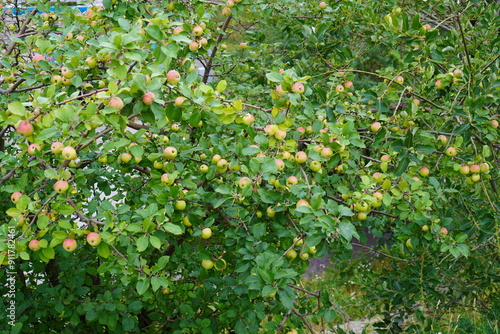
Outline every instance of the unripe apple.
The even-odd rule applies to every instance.
[[[367,214],[364,212],[359,212],[357,215],[357,219],[362,221],[367,219]]]
[[[71,86],[72,84],[72,83],[71,79],[63,77],[62,78],[62,84],[66,86]]]
[[[275,134],[278,130],[277,126],[273,125],[266,125],[264,128],[264,132],[269,135],[270,135],[270,136]]]
[[[312,171],[317,172],[321,170],[321,163],[318,161],[314,160],[313,162],[312,160],[309,166]]]
[[[296,176],[292,176],[288,177],[286,181],[286,185],[290,187],[291,185],[295,185],[298,184],[298,180]]]
[[[173,35],[176,36],[180,34],[183,30],[182,27],[175,27],[173,30]]]
[[[474,182],[479,182],[481,178],[480,176],[481,175],[477,173],[472,175],[471,176],[471,180]]]
[[[221,155],[217,154],[216,154],[214,155],[213,155],[212,159],[212,163],[215,164],[216,164],[222,159]]]
[[[231,8],[227,7],[224,7],[222,10],[222,15],[226,17],[230,16],[232,13],[232,12]]]
[[[293,84],[291,90],[292,88],[292,91],[299,94],[303,94],[305,89],[303,84],[299,82],[297,82]]]
[[[208,239],[212,236],[212,232],[211,228],[207,227],[202,230],[201,237],[204,239]]]
[[[21,121],[16,130],[18,132],[22,135],[26,137],[30,136],[32,135],[34,131],[34,127],[33,126],[30,122],[26,121]]]
[[[67,191],[69,187],[69,186],[68,182],[64,180],[60,180],[55,183],[53,187],[56,192],[59,193],[63,193]]]
[[[473,165],[472,165],[469,167],[470,171],[470,172],[475,173],[479,173],[481,170],[479,165],[475,164]]]
[[[108,162],[108,157],[107,155],[103,155],[98,158],[98,162],[102,165],[106,165]]]
[[[199,48],[199,43],[196,41],[192,41],[189,45],[189,50],[193,52],[196,52]]]
[[[22,193],[18,192],[14,192],[13,195],[12,193],[10,198],[12,202],[12,203],[16,204],[19,200],[19,199],[22,195]]]
[[[200,46],[203,47],[204,47],[208,44],[208,40],[207,39],[203,37],[203,39],[202,37],[199,41]]]
[[[208,173],[209,167],[206,165],[204,164],[199,167],[199,171],[204,174]]]
[[[39,240],[35,239],[34,239],[29,242],[28,247],[33,251],[37,251],[41,249],[41,246],[39,244]]]
[[[277,140],[281,141],[285,139],[286,137],[287,132],[284,130],[279,130],[275,132],[274,136]]]
[[[209,259],[204,259],[206,260],[202,260],[202,267],[207,270],[209,270],[213,268],[214,267],[214,263],[213,261]]]
[[[401,76],[397,76],[395,79],[395,83],[396,82],[400,84],[403,84],[404,80],[405,79]]]
[[[444,135],[439,135],[437,138],[442,146],[445,146],[448,142],[448,140],[446,136]]]
[[[164,173],[164,175],[163,173],[160,179],[162,183],[169,186],[174,185],[172,184],[176,181],[174,179],[170,179],[168,173]]]
[[[185,97],[181,96],[178,96],[175,100],[174,104],[178,107],[181,107],[183,104],[185,100]]]
[[[179,200],[175,202],[174,206],[175,210],[176,210],[180,211],[185,210],[186,206],[186,202],[183,200]]]
[[[40,61],[42,61],[46,60],[45,56],[41,54],[35,54],[32,58],[32,62],[36,64],[35,65]]]
[[[498,128],[499,126],[499,122],[496,120],[491,120],[491,124],[493,127],[494,128]]]
[[[419,174],[423,177],[424,177],[428,176],[430,171],[429,170],[427,167],[424,167],[419,170]]]
[[[61,74],[64,78],[69,79],[71,79],[74,75],[74,71],[71,70],[66,67],[62,67],[64,68],[61,68]]]
[[[129,163],[132,158],[132,155],[130,153],[126,152],[120,155],[120,161],[123,163]]]
[[[280,95],[284,94],[284,93],[287,91],[283,90],[282,85],[278,85],[276,88],[276,92]]]
[[[318,5],[320,9],[324,9],[328,7],[327,6],[326,2],[320,2]]]
[[[86,240],[88,243],[90,245],[94,247],[99,245],[101,241],[101,236],[96,232],[92,232],[87,235]]]
[[[339,94],[340,93],[344,92],[345,89],[344,86],[339,84],[339,85],[336,86],[336,90]]]
[[[488,163],[481,163],[480,166],[480,171],[484,173],[488,172],[490,168]]]
[[[426,29],[424,30],[430,30],[431,28],[430,24],[426,24],[422,26]]]
[[[423,232],[428,232],[429,230],[429,226],[427,225],[423,225],[421,229],[422,229]]]
[[[217,163],[217,168],[222,169],[227,169],[228,165],[228,163],[226,159],[220,159]]]
[[[308,157],[306,153],[304,151],[300,151],[296,153],[295,157],[295,161],[300,164],[304,163],[306,162]]]
[[[121,98],[117,97],[112,97],[109,101],[108,106],[115,108],[117,110],[119,110],[123,108],[124,104]]]
[[[290,259],[291,260],[295,259],[297,256],[297,252],[293,249],[291,249],[286,252],[286,257]]]
[[[175,132],[178,132],[180,129],[180,127],[178,123],[173,123],[171,126],[171,130]]]
[[[177,149],[174,147],[168,146],[170,147],[165,148],[163,152],[164,157],[167,159],[172,160],[176,158],[178,154]]]
[[[230,7],[234,7],[235,5],[235,1],[233,0],[227,0],[226,5],[226,6]]]
[[[63,243],[63,247],[66,251],[70,252],[74,251],[77,247],[77,243],[74,239],[70,238],[66,239],[65,239]]]
[[[51,79],[51,83],[54,84],[58,85],[59,84],[62,82],[62,77],[59,75],[53,75]]]
[[[465,165],[463,166],[461,166],[460,171],[459,169],[460,174],[465,175],[469,174],[470,170],[469,166]]]
[[[189,219],[188,216],[184,216],[182,220],[183,221],[183,225],[187,227],[191,227],[192,225],[192,224]]]
[[[240,45],[239,45],[242,50],[246,49],[248,47],[247,43],[240,43]]]
[[[155,95],[153,92],[147,92],[143,95],[142,100],[144,104],[149,106],[150,105],[154,102],[156,96]]]
[[[244,115],[242,119],[242,123],[248,126],[252,124],[254,121],[255,117],[251,114],[247,114],[245,115]]]
[[[455,147],[448,147],[445,152],[446,155],[450,157],[453,157],[457,155],[457,151]]]
[[[296,208],[303,206],[305,206],[310,207],[310,206],[309,202],[303,199],[299,200],[296,204]]]
[[[196,26],[192,28],[193,35],[194,35],[198,37],[202,35],[203,33],[203,28],[200,26]]]
[[[268,207],[266,210],[266,213],[269,218],[273,218],[275,216],[276,212],[272,207]]]
[[[30,144],[27,150],[28,154],[33,156],[34,155],[35,155],[37,151],[39,152],[41,151],[41,147],[37,144],[33,143],[34,144]]]
[[[382,126],[380,122],[375,122],[370,125],[370,130],[371,132],[375,132],[379,131]]]
[[[440,230],[440,234],[442,235],[446,235],[448,234],[448,230],[444,227],[443,226]]]
[[[73,33],[71,32],[67,33],[65,36],[65,40],[68,41],[73,39]]]
[[[369,209],[369,205],[365,202],[357,202],[354,207],[356,211],[367,212]]]
[[[175,84],[179,82],[181,78],[179,72],[175,70],[170,70],[167,74],[167,81],[171,84]]]

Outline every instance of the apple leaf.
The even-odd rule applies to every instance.
[[[19,116],[24,116],[26,112],[26,110],[24,106],[21,102],[13,102],[8,104],[8,110],[12,113]]]
[[[355,227],[352,223],[348,222],[341,222],[339,225],[339,230],[341,235],[345,238],[347,242],[351,241],[353,236],[359,239],[359,235]]]
[[[155,236],[150,236],[149,241],[154,248],[159,249],[161,248],[161,242],[159,238]]]
[[[165,230],[166,231],[175,235],[180,235],[183,233],[183,229],[178,225],[171,223],[167,223],[163,225],[163,226]]]
[[[148,289],[150,285],[150,281],[146,279],[141,279],[137,282],[136,287],[136,289],[139,295],[143,295]]]
[[[272,82],[282,82],[283,80],[283,75],[279,73],[275,72],[271,72],[266,74],[267,79]]]
[[[139,238],[138,238],[136,243],[138,252],[142,252],[148,247],[149,243],[149,237],[146,235],[144,235]]]
[[[110,250],[108,244],[101,242],[97,247],[97,251],[100,256],[104,258],[108,258],[110,255]]]

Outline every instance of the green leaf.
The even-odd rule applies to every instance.
[[[162,244],[159,238],[155,236],[150,236],[149,241],[154,248],[159,249],[160,249]]]
[[[227,86],[227,82],[225,80],[221,80],[221,82],[220,80],[216,87],[217,92],[221,93],[225,90]]]
[[[104,258],[108,258],[110,255],[110,251],[109,247],[106,243],[102,242],[97,246],[97,251],[100,256]]]
[[[270,72],[272,73],[267,73],[266,76],[267,77],[269,81],[276,82],[282,82],[283,80],[283,75],[279,73],[275,72]]]
[[[148,35],[153,39],[158,41],[162,41],[163,39],[163,34],[160,28],[156,25],[148,25],[145,29]]]
[[[359,239],[359,236],[354,225],[352,223],[348,222],[341,222],[339,226],[339,230],[341,235],[349,242],[351,242],[353,236]]]
[[[179,226],[175,224],[171,223],[167,223],[163,225],[163,226],[165,230],[166,231],[175,235],[180,235],[183,233],[183,229]]]
[[[146,279],[142,279],[144,280],[139,280],[136,285],[136,288],[139,295],[143,295],[148,289],[150,285],[150,281]]]
[[[148,248],[149,242],[149,237],[146,235],[144,235],[139,238],[138,239],[136,243],[137,247],[137,249],[140,253],[141,252]]]
[[[8,110],[15,115],[24,116],[26,112],[26,110],[24,106],[21,102],[13,102],[8,104]]]

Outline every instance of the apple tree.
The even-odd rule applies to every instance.
[[[10,332],[52,332],[177,333],[239,333],[314,332],[328,321],[346,316],[331,297],[319,291],[309,291],[300,280],[312,258],[331,254],[333,261],[348,261],[353,244],[365,241],[368,235],[384,237],[380,245],[369,249],[387,259],[387,272],[371,290],[394,331],[397,327],[389,314],[414,315],[424,324],[423,309],[477,300],[487,309],[498,296],[499,219],[499,93],[498,4],[488,1],[428,1],[415,4],[362,0],[319,3],[299,0],[157,1],[104,1],[102,7],[76,8],[41,1],[28,8],[9,2],[1,8],[2,52],[0,58],[0,207],[1,211],[0,283],[8,288],[0,312]]]

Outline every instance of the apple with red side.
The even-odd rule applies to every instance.
[[[55,183],[53,187],[56,192],[59,193],[63,193],[67,191],[69,187],[69,186],[68,182],[64,180],[60,180]]]
[[[77,247],[77,243],[74,239],[70,238],[66,238],[63,243],[63,247],[66,251],[70,252],[74,251]]]
[[[380,122],[377,121],[377,122],[372,123],[370,126],[370,130],[371,132],[375,132],[379,131],[382,126]]]
[[[118,97],[112,97],[107,105],[114,108],[117,110],[118,110],[122,109],[124,104],[122,99]]]
[[[41,147],[37,144],[33,143],[34,144],[30,144],[27,151],[29,155],[33,155],[32,156],[38,151],[38,152],[41,151]]]
[[[291,88],[293,92],[300,94],[303,94],[305,89],[303,84],[299,82],[297,82],[293,84],[292,88]]]
[[[153,104],[154,101],[156,96],[155,95],[153,92],[147,92],[143,95],[142,100],[144,104],[149,106],[149,105]]]
[[[167,81],[171,84],[175,84],[179,82],[180,80],[180,75],[178,71],[174,70],[170,70],[167,74]]]
[[[449,147],[445,150],[445,154],[450,157],[453,157],[457,155],[457,149],[454,147]]]
[[[419,170],[419,174],[423,177],[428,176],[429,174],[429,169],[426,167],[424,167]]]
[[[26,137],[30,136],[32,135],[34,131],[34,127],[33,126],[30,122],[26,121],[22,121],[18,126],[16,129],[17,132]]]
[[[300,164],[304,163],[306,162],[308,157],[306,153],[304,151],[300,151],[296,153],[295,157],[295,161]]]
[[[28,247],[33,251],[37,251],[41,249],[41,246],[39,244],[39,240],[35,239],[34,239],[29,242]]]
[[[14,192],[13,195],[12,193],[10,198],[12,202],[12,203],[16,204],[19,200],[19,199],[22,195],[22,193],[20,192]]]
[[[100,235],[96,232],[92,232],[87,235],[86,240],[87,241],[89,245],[94,246],[94,247],[99,245],[101,241],[101,239]]]
[[[164,149],[163,154],[165,158],[171,160],[175,159],[178,153],[176,148],[171,146]]]
[[[51,152],[54,154],[59,154],[61,153],[64,146],[63,143],[57,141],[51,144]]]

